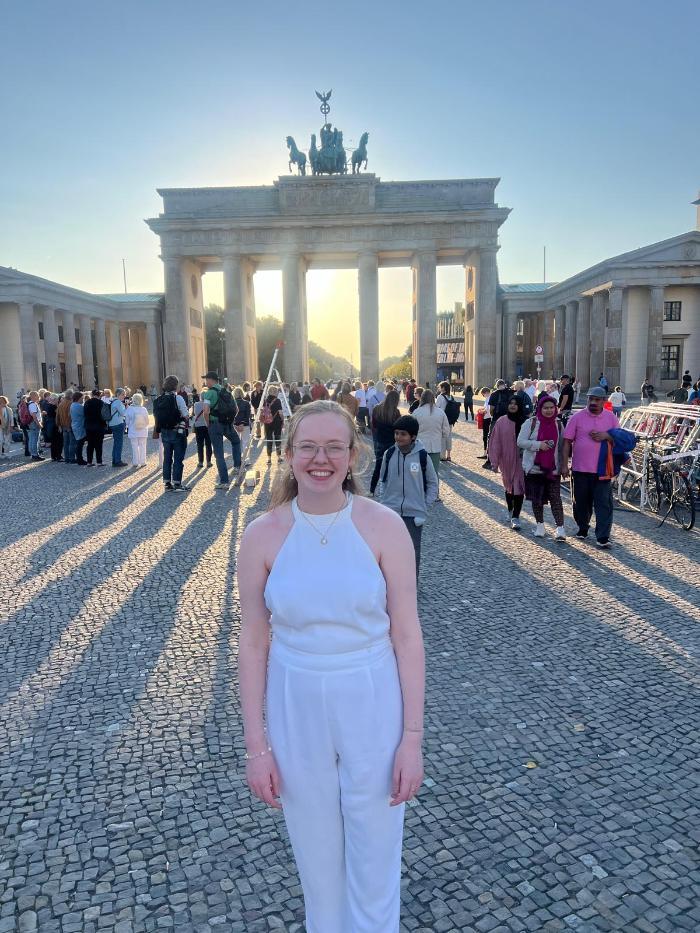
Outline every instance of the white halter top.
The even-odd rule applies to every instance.
[[[389,619],[386,608],[386,582],[373,553],[358,531],[352,519],[353,496],[347,493],[347,504],[332,522],[335,515],[307,515],[299,509],[296,498],[292,502],[294,523],[276,557],[265,587],[265,602],[271,614],[270,622],[275,640],[288,648],[313,654],[337,654],[370,648],[388,641]],[[322,534],[327,540],[325,545],[321,543]]]

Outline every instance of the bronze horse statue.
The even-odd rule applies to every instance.
[[[364,163],[364,168],[367,169],[367,161],[368,157],[367,152],[368,132],[364,132],[361,137],[359,147],[353,151],[352,158],[352,173],[355,174],[359,173],[362,163]]]
[[[286,140],[289,151],[289,170],[291,174],[293,164],[297,165],[299,174],[305,177],[306,171],[306,155],[298,149],[292,136],[287,136]]]

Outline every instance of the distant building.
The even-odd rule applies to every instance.
[[[464,324],[465,320],[465,311],[462,302],[455,302],[454,310],[439,312],[437,316],[437,382],[447,380],[460,385],[464,384],[465,338]]]
[[[0,267],[0,392],[13,400],[18,390],[42,387],[59,392],[72,384],[86,389],[122,386],[159,385],[164,374],[163,318],[165,302],[161,293],[95,295],[9,268]]]
[[[644,378],[648,378],[661,394],[677,385],[684,370],[690,370],[693,380],[700,378],[700,215],[698,229],[609,258],[558,283],[499,284],[496,329],[497,376],[512,379],[537,373],[536,348],[542,347],[541,375],[547,379],[565,373],[576,376],[584,387],[597,383],[603,371],[611,387],[618,383],[626,393],[638,393]]]

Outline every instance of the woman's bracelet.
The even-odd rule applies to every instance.
[[[422,734],[425,730],[422,728],[413,728],[406,726],[404,726],[404,732],[418,733]]]
[[[253,754],[249,754],[247,751],[244,755],[244,760],[248,761],[262,757],[272,752],[272,748],[268,745],[266,749],[259,753]]]

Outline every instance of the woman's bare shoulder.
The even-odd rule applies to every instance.
[[[240,542],[255,546],[274,541],[280,536],[285,535],[291,526],[293,519],[290,503],[285,503],[257,517],[247,526]]]

